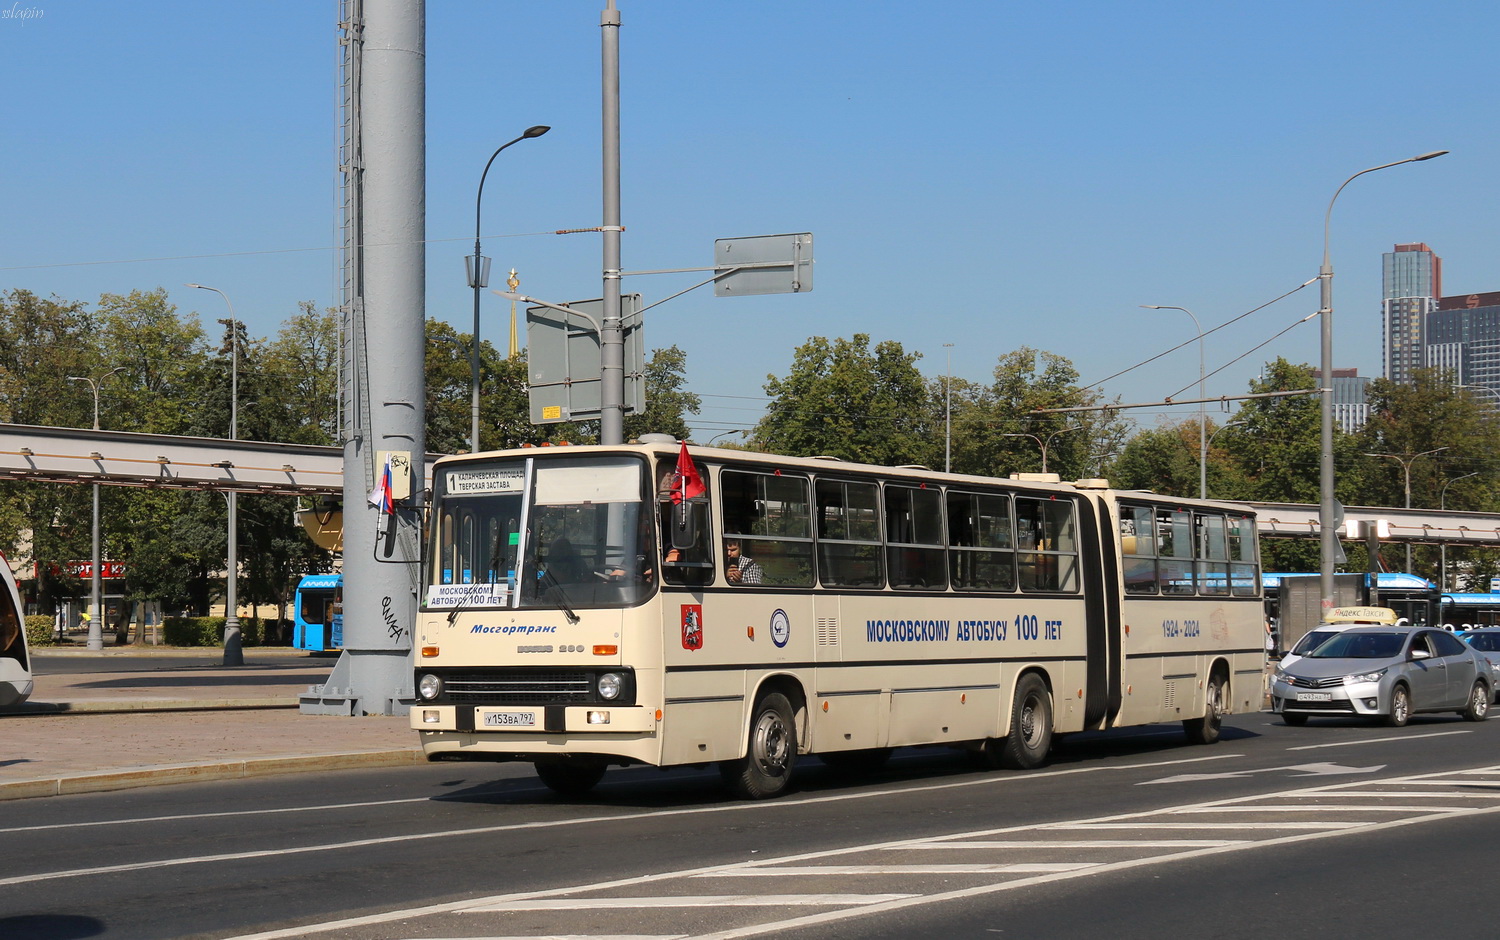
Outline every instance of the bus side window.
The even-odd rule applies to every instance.
[[[676,459],[661,461],[657,467],[657,502],[663,560],[662,579],[668,584],[701,586],[712,581],[713,555],[710,545],[710,521],[707,476],[702,474],[705,490],[704,496],[674,501]]]
[[[760,585],[808,587],[813,584],[813,547],[808,477],[799,474],[750,472],[726,469],[721,475],[721,493],[724,517],[723,524],[725,538],[740,541],[742,555],[754,561],[761,571]]]
[[[1158,590],[1153,513],[1149,507],[1139,506],[1122,506],[1120,512],[1122,563],[1125,590],[1127,594],[1156,594]]]

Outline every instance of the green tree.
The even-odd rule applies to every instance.
[[[930,389],[915,365],[920,353],[907,353],[897,341],[883,341],[871,349],[869,335],[856,333],[851,339],[814,337],[796,350],[791,368],[785,378],[769,374],[764,389],[773,398],[754,432],[755,445],[768,451],[797,456],[828,455],[847,460],[884,465],[915,463],[931,464],[935,453],[941,457],[941,429],[937,433],[938,449],[934,449]]]
[[[955,471],[1002,477],[1014,472],[1040,472],[1043,468],[1043,448],[1046,452],[1046,470],[1071,480],[1094,475],[1104,458],[1123,449],[1128,425],[1111,411],[1097,410],[1057,413],[1047,409],[1072,408],[1099,408],[1106,403],[1098,392],[1078,386],[1078,373],[1067,358],[1025,346],[999,357],[990,386],[964,388],[954,412],[953,434],[954,444],[953,467]]]
[[[645,369],[645,411],[640,414],[627,416],[624,421],[624,436],[626,440],[637,439],[644,433],[669,434],[679,440],[686,440],[690,433],[686,418],[690,414],[697,414],[701,406],[701,397],[684,390],[686,383],[686,354],[674,345],[666,348],[653,350]]]
[[[265,347],[265,353],[259,363],[259,373],[265,380],[260,387],[266,394],[275,394],[285,418],[282,440],[291,443],[330,445],[337,444],[338,385],[340,340],[338,311],[332,308],[319,312],[313,302],[299,302],[299,312],[283,323],[276,336]]]

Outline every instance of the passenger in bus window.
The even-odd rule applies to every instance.
[[[735,584],[762,584],[763,571],[759,564],[743,554],[741,541],[737,539],[725,539],[726,577],[729,582]]]

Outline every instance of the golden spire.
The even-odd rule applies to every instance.
[[[509,346],[508,358],[513,359],[519,355],[519,349],[517,329],[516,302],[512,299],[511,306]],[[520,282],[516,271],[513,267],[509,273],[507,284],[511,293],[516,293]]]

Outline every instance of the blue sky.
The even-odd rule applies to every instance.
[[[1491,50],[1500,36],[1500,5],[1477,2],[969,2],[620,0],[625,270],[710,266],[716,237],[810,231],[816,239],[816,289],[806,294],[717,299],[703,287],[648,313],[647,346],[678,345],[687,352],[691,388],[705,397],[698,439],[754,422],[767,373],[783,374],[807,337],[867,333],[924,353],[924,372],[942,375],[950,342],[954,375],[985,381],[999,356],[1024,344],[1067,356],[1090,383],[1197,336],[1187,315],[1137,304],[1188,306],[1207,330],[1294,288],[1318,273],[1324,208],[1343,179],[1364,168],[1441,148],[1451,155],[1363,176],[1341,194],[1333,216],[1337,366],[1380,374],[1380,256],[1397,242],[1425,241],[1444,258],[1445,294],[1500,290],[1495,171],[1500,140]],[[163,287],[207,324],[226,314],[217,295],[179,286],[192,280],[224,289],[255,336],[271,335],[302,300],[337,303],[336,0],[264,0],[246,3],[0,0],[0,186],[0,286],[95,303],[101,293]],[[518,268],[524,293],[559,302],[600,296],[600,237],[543,233],[600,224],[599,0],[430,0],[427,7],[427,314],[469,331],[472,297],[463,277],[479,174],[492,149],[538,122],[555,129],[502,153],[485,184],[483,242],[497,272]],[[1242,355],[1319,307],[1316,284],[1206,339],[1209,370]],[[1197,382],[1197,343],[1103,385],[1125,402],[1155,401]],[[1316,362],[1319,336],[1315,319],[1207,381],[1210,395],[1238,395],[1268,357]],[[655,275],[626,279],[651,304],[704,275]],[[486,293],[485,338],[504,340],[509,304]],[[1197,413],[1181,406],[1131,413],[1143,423]]]

